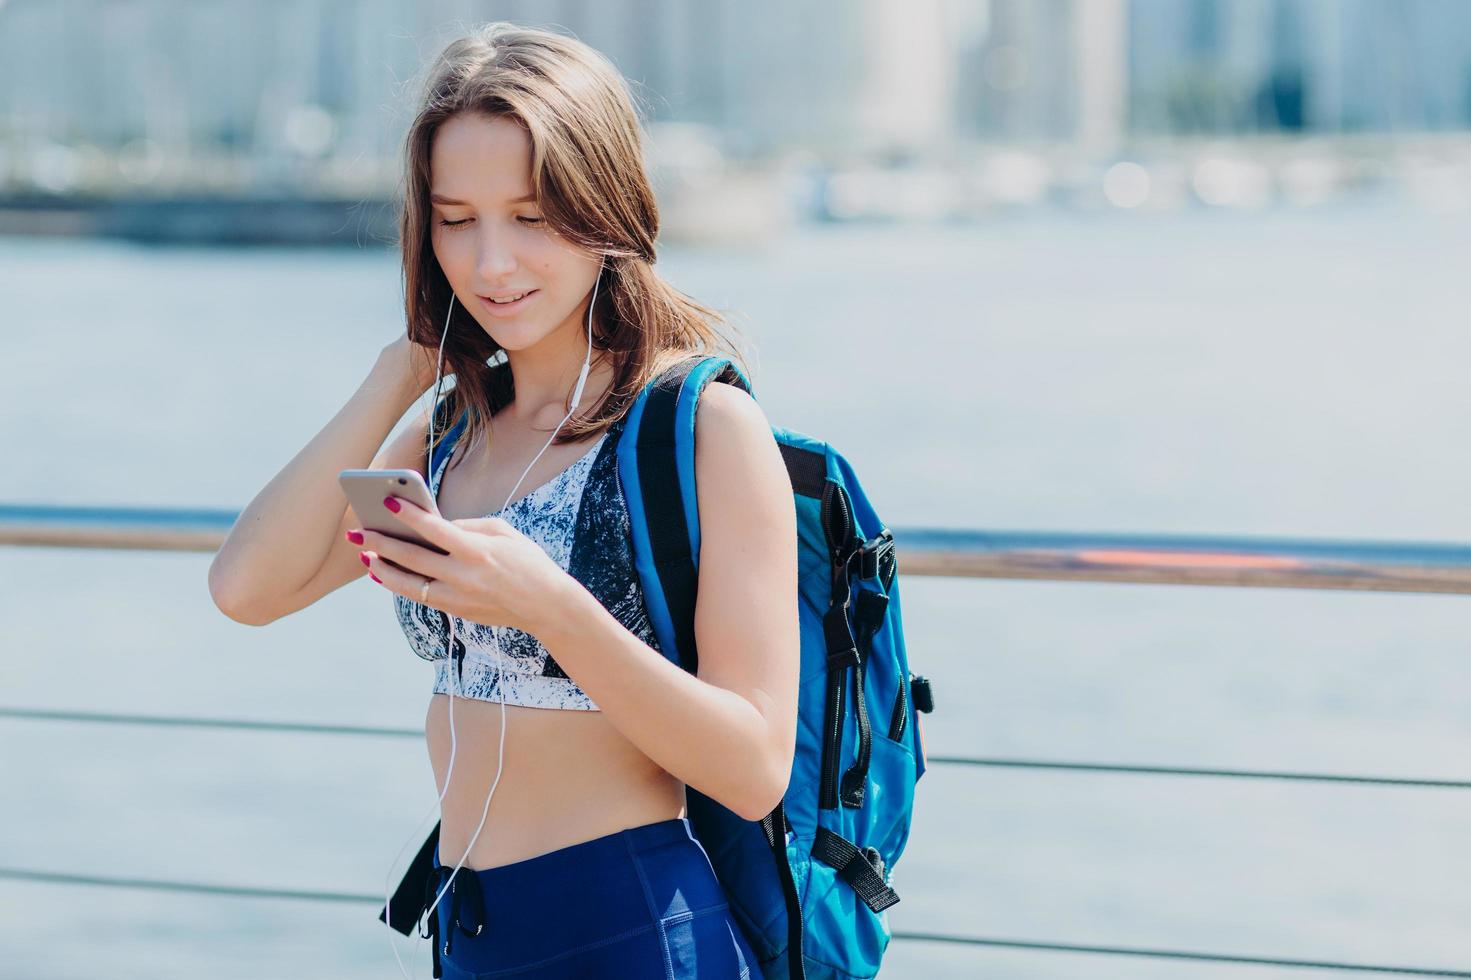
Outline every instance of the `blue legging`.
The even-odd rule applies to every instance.
[[[477,871],[462,866],[436,909],[443,980],[482,980],[490,977],[543,980],[605,977],[632,980],[763,980],[757,961],[730,911],[726,896],[701,845],[692,835],[687,818],[675,818],[624,830],[510,864]],[[442,889],[454,866],[442,866],[436,846],[430,898]]]

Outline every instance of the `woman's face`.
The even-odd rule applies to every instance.
[[[545,221],[531,195],[531,145],[529,136],[513,119],[466,113],[450,118],[440,126],[431,149],[431,238],[435,256],[460,302],[500,346],[512,351],[528,349],[562,328],[576,333],[578,346],[586,346],[583,319],[601,258],[557,234]],[[489,297],[503,298],[529,292],[515,304],[492,306]]]

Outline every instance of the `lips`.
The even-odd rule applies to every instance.
[[[495,303],[487,296],[479,296],[485,309],[494,315],[507,315],[517,312],[522,309],[538,294],[540,290],[533,289],[524,293],[520,299],[510,303]],[[507,295],[515,295],[514,292]]]

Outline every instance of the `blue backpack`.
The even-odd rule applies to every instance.
[[[848,462],[828,444],[783,428],[772,427],[792,484],[797,515],[801,658],[797,736],[792,774],[782,802],[761,821],[749,821],[688,786],[688,820],[711,862],[767,980],[873,978],[891,937],[885,910],[899,901],[891,877],[909,837],[915,784],[926,769],[917,713],[934,707],[929,681],[909,672],[903,637],[893,536],[875,514]],[[636,564],[650,618],[664,655],[692,673],[697,670],[694,617],[700,539],[695,481],[695,414],[700,393],[714,379],[753,389],[739,366],[719,355],[677,364],[648,385],[631,408],[618,449],[618,473],[628,505]]]
[[[828,444],[780,427],[772,427],[792,484],[797,517],[801,664],[795,754],[790,781],[781,803],[760,821],[749,821],[687,785],[690,826],[708,856],[766,980],[867,980],[876,976],[891,935],[885,910],[899,901],[891,875],[909,837],[915,785],[926,768],[918,715],[933,708],[930,682],[907,669],[893,536],[878,519],[847,461]],[[697,671],[694,619],[700,539],[695,481],[695,413],[699,396],[713,379],[753,391],[737,364],[720,355],[677,363],[649,384],[630,408],[617,449],[617,469],[629,511],[634,559],[649,616],[664,656],[692,673]],[[390,901],[393,927],[407,936],[422,919],[439,826],[435,825]],[[436,917],[430,916],[427,935],[434,942],[434,977],[440,975]]]

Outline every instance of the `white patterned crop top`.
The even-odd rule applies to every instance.
[[[589,590],[618,621],[656,650],[660,646],[648,617],[638,576],[633,564],[630,524],[617,472],[616,446],[623,427],[621,420],[605,431],[575,463],[507,507],[484,516],[500,516],[542,547],[548,555]],[[598,707],[565,672],[534,635],[509,626],[487,625],[456,618],[454,659],[445,655],[449,632],[448,614],[394,593],[397,620],[417,655],[436,664],[434,692],[490,701],[533,707],[597,711]],[[428,485],[436,501],[447,464],[454,453],[446,450]],[[496,640],[501,654],[500,690],[497,683]],[[459,685],[455,686],[457,660]]]

